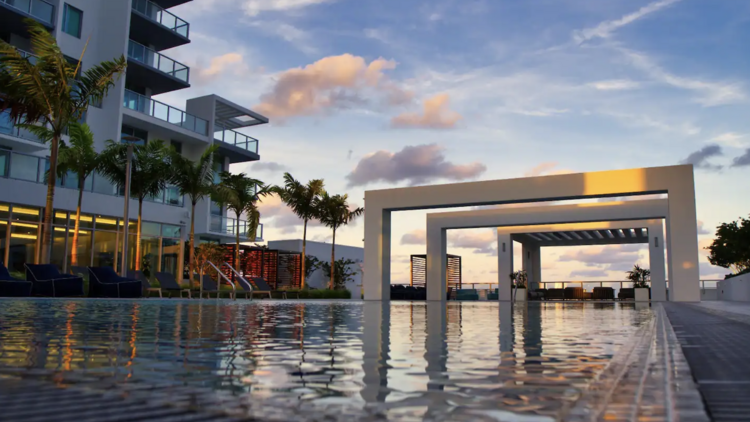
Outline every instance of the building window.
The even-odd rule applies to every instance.
[[[143,145],[147,142],[148,136],[148,132],[144,130],[139,129],[124,125],[121,127],[122,143],[126,142],[125,137],[133,137],[138,138],[138,141],[130,141],[137,145]]]
[[[81,38],[81,34],[83,13],[82,11],[66,3],[64,6],[64,10],[62,27],[62,31],[77,38]]]
[[[171,145],[177,153],[181,155],[182,153],[182,143],[178,141],[172,140],[171,141]]]

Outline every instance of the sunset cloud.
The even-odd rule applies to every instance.
[[[448,94],[439,94],[424,101],[422,113],[406,112],[396,116],[391,121],[392,127],[401,128],[417,128],[440,129],[447,129],[454,128],[457,122],[462,119],[462,116],[456,112],[449,109],[449,105],[450,99]]]

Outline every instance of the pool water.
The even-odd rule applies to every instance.
[[[451,303],[447,305],[403,302],[386,305],[356,301],[324,301],[110,300],[76,300],[30,299],[22,300],[0,300],[0,374],[39,378],[102,389],[153,385],[153,395],[194,388],[228,408],[241,407],[244,414],[266,420],[382,420],[488,420],[551,421],[565,414],[623,345],[632,341],[638,329],[654,317],[650,308],[638,309],[632,304],[606,303],[531,303],[518,306],[488,302]]]

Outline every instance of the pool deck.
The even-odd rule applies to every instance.
[[[572,406],[558,416],[559,421],[642,421],[657,422],[750,421],[750,303],[724,302],[703,302],[699,303],[655,303],[651,305],[655,317],[639,328],[632,341],[618,350],[607,367]],[[18,372],[0,369],[0,421],[23,420],[27,422],[52,420],[84,422],[89,421],[222,421],[249,420],[241,403],[210,390],[164,385],[135,385],[119,389],[74,386],[52,381],[42,375],[20,378]],[[636,308],[648,308],[649,304],[635,304]],[[270,420],[284,420],[268,415]],[[324,416],[306,413],[311,417]]]

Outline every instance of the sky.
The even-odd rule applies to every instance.
[[[191,67],[191,88],[159,97],[183,110],[186,99],[214,93],[268,116],[271,124],[240,130],[260,140],[260,162],[234,165],[231,169],[271,183],[281,183],[284,170],[303,181],[322,177],[330,193],[347,193],[353,206],[363,206],[364,190],[394,187],[692,163],[695,169],[700,248],[710,245],[717,225],[750,214],[747,180],[750,176],[750,54],[746,51],[750,32],[750,2],[731,0],[408,0],[198,0],[169,10],[190,23],[191,44],[164,52]],[[625,271],[637,262],[648,264],[647,247],[627,245],[618,247],[547,248],[543,252],[543,280],[623,280]],[[449,253],[463,256],[464,283],[497,280],[496,239],[493,229],[449,231]],[[424,253],[425,211],[396,212],[393,223],[392,282],[409,282],[409,255]],[[274,197],[261,204],[265,240],[302,238],[301,222]],[[362,247],[363,219],[337,232],[337,243]],[[701,248],[701,274],[704,279],[721,278],[729,271],[711,266]],[[330,229],[313,225],[307,238],[320,241],[331,240]]]

